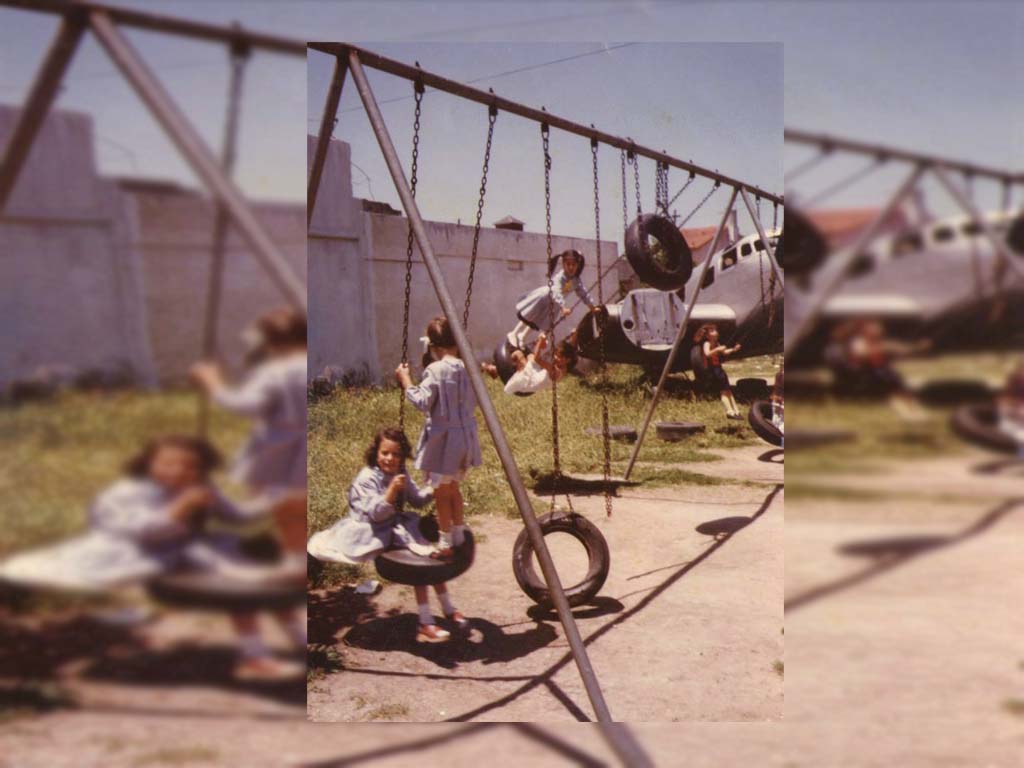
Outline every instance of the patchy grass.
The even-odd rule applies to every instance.
[[[65,393],[51,400],[0,409],[0,494],[4,499],[4,525],[0,527],[0,555],[58,539],[83,529],[87,524],[87,507],[94,496],[118,477],[124,462],[150,438],[171,432],[188,433],[196,430],[197,396],[189,391],[153,393],[122,391],[111,393]],[[247,433],[247,423],[216,408],[211,413],[210,433],[228,460]],[[237,490],[225,485],[229,494]]]
[[[409,714],[409,709],[407,705],[398,703],[385,703],[366,713],[366,720],[397,720],[407,718]]]
[[[1018,717],[1024,717],[1024,699],[1014,698],[1005,700],[1002,704],[1002,709],[1012,715]]]
[[[780,660],[775,660],[772,665],[773,671],[781,677],[784,677],[784,662]]]
[[[399,389],[392,387],[384,389],[341,389],[309,405],[309,531],[325,529],[346,513],[346,495],[349,484],[362,465],[362,453],[378,427],[397,423]],[[658,405],[655,420],[704,422],[708,432],[681,443],[666,443],[655,438],[653,423],[642,450],[633,477],[649,486],[691,483],[710,485],[731,481],[715,476],[711,464],[708,473],[679,468],[680,464],[707,463],[717,458],[706,450],[736,447],[758,441],[747,425],[727,420],[718,401],[691,399],[683,381],[673,381]],[[608,387],[598,386],[597,377],[571,377],[558,386],[561,462],[566,473],[594,475],[601,472],[603,452],[601,438],[585,435],[585,429],[601,425],[601,388],[608,393],[611,424],[639,425],[649,401],[648,389],[638,368],[631,366],[611,366]],[[505,396],[498,381],[485,380],[523,477],[551,470],[551,391],[524,398]],[[519,515],[483,418],[478,414],[484,465],[470,472],[463,486],[467,515]],[[765,376],[774,376],[773,362],[766,357],[727,366],[732,378],[757,374],[763,367]],[[612,475],[624,472],[633,445],[612,441]],[[407,406],[405,427],[414,445],[423,424],[422,414]],[[536,512],[546,511],[547,501],[535,502]]]

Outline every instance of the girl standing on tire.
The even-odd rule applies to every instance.
[[[735,353],[741,349],[741,345],[737,344],[731,347],[727,347],[719,343],[719,332],[716,324],[704,324],[697,331],[694,338],[695,343],[699,345],[709,380],[717,387],[720,398],[726,413],[726,417],[730,419],[742,419],[738,406],[732,392],[730,381],[722,365],[722,359]]]
[[[408,473],[405,464],[412,454],[412,449],[405,432],[395,426],[379,429],[365,453],[365,464],[352,483],[348,494],[349,514],[329,529],[313,534],[307,546],[308,553],[318,560],[330,562],[359,563],[371,560],[387,548],[407,548],[417,554],[427,555],[434,549],[420,531],[418,514],[404,510],[406,504],[420,509],[428,504],[434,494],[430,488],[421,491]],[[437,626],[430,610],[427,586],[414,586],[419,616],[416,642],[442,642],[450,638],[449,632]],[[468,628],[468,621],[453,605],[446,584],[440,583],[433,586],[441,602],[446,618],[462,630]]]
[[[565,295],[572,291],[593,311],[600,311],[580,278],[586,263],[583,254],[577,250],[569,249],[553,257],[548,265],[548,276],[553,275],[550,286],[545,284],[521,296],[515,307],[519,323],[506,337],[512,346],[519,349],[526,349],[527,337],[531,331],[538,331],[542,328],[549,328],[558,316],[568,316],[572,310],[565,306]],[[561,270],[553,271],[560,260]]]
[[[505,394],[535,393],[551,386],[552,381],[558,382],[574,367],[578,359],[574,332],[570,337],[558,343],[550,359],[543,353],[547,346],[547,336],[544,332],[539,335],[533,352],[527,356],[517,349],[510,356],[517,370],[504,385]],[[499,378],[499,371],[495,365],[485,362],[480,365],[482,370],[493,378]]]
[[[440,531],[440,542],[432,557],[446,561],[454,559],[454,547],[463,544],[465,531],[463,511],[464,505],[460,485],[469,469],[482,464],[477,425],[474,413],[477,403],[464,362],[459,357],[454,335],[446,318],[438,315],[427,325],[427,333],[430,354],[435,360],[424,370],[422,382],[414,386],[407,364],[400,364],[395,373],[409,402],[426,415],[425,423],[417,444],[415,466],[423,472],[434,493]]]

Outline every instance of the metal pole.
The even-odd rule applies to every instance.
[[[770,243],[768,238],[757,215],[755,207],[752,204],[746,191],[740,189],[740,195],[749,214],[763,245],[769,256],[769,260],[774,274],[777,281],[780,285],[784,285],[783,277],[780,273],[775,257],[774,248]]]
[[[307,229],[313,215],[327,152],[336,118],[347,68],[345,57],[338,55],[336,59],[332,78],[321,119],[318,141],[309,177],[307,189]]]
[[[653,395],[623,478],[628,480],[633,469],[664,385],[677,355],[679,347],[686,333],[688,324],[717,246],[731,213],[738,193],[738,187],[733,187],[727,206],[708,250],[695,284],[694,290],[688,301],[685,314]]]
[[[994,230],[984,215],[980,212],[976,206],[951,180],[942,165],[935,165],[930,169],[962,209],[966,211],[978,224],[995,249],[997,255],[1004,265],[1010,267],[1019,277],[1024,275],[1024,270],[1010,254],[1005,243]]]
[[[617,722],[610,723],[600,723],[599,727],[603,736],[616,755],[627,768],[654,768],[654,762],[645,752],[638,741],[625,723]]]
[[[295,308],[306,312],[306,288],[304,282],[296,276],[280,251],[271,239],[239,190],[224,173],[216,159],[198,134],[127,40],[103,11],[92,11],[89,18],[91,28],[101,44],[185,158],[210,191],[226,209],[253,252],[278,287]]]
[[[0,165],[0,214],[4,211],[20,172],[28,156],[35,138],[57,94],[63,76],[85,30],[85,16],[80,13],[68,13],[64,17],[40,68],[5,146]]]
[[[356,52],[364,66],[379,70],[412,81],[421,80],[425,85],[489,107],[493,105],[500,110],[589,139],[595,139],[601,143],[637,154],[733,187],[742,187],[769,201],[783,203],[782,197],[709,169],[679,159],[664,152],[640,145],[634,142],[552,114],[543,109],[537,109],[464,84],[345,43],[314,43],[309,44],[310,49],[336,56]]]
[[[788,311],[785,329],[784,356],[789,356],[810,331],[826,301],[830,298],[846,279],[849,265],[856,256],[879,235],[883,225],[919,181],[925,169],[925,165],[916,165],[886,205],[870,224],[865,228],[854,243],[841,251],[833,257],[832,273],[823,286],[810,299],[810,306],[802,317],[795,318]]]
[[[355,50],[349,52],[349,68],[419,246],[426,267],[444,313],[447,317],[468,374],[482,414],[490,433],[556,608],[582,679],[598,720],[610,723],[611,717],[549,552],[514,458],[480,372],[479,365],[460,321],[460,315],[451,297],[418,209],[369,83],[361,66],[358,54]]]

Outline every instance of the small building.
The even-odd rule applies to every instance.
[[[498,221],[494,222],[494,228],[499,229],[517,231],[524,231],[525,223],[510,215],[508,215]]]

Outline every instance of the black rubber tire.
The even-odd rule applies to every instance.
[[[769,398],[771,393],[771,388],[765,380],[760,378],[742,378],[737,380],[733,386],[734,393],[738,401],[745,403],[751,403],[757,400],[764,400]]]
[[[509,380],[516,372],[516,368],[511,359],[511,355],[514,349],[507,339],[503,339],[496,347],[494,353],[494,364],[497,369],[499,377],[503,384],[507,384]],[[517,392],[516,395],[522,397],[527,397],[533,394],[528,392]]]
[[[659,439],[670,442],[677,442],[696,434],[703,433],[706,431],[706,427],[703,423],[695,422],[656,422],[656,435]]]
[[[987,449],[1005,453],[1016,454],[1017,446],[1012,437],[1002,431],[996,426],[997,418],[996,405],[989,403],[962,406],[954,411],[951,417],[951,426],[954,432],[966,441]]]
[[[609,425],[609,435],[611,439],[626,442],[635,442],[638,438],[638,434],[636,428],[628,425]],[[589,436],[603,437],[603,429],[599,426],[585,428],[585,433]]]
[[[918,400],[926,405],[960,405],[970,403],[986,403],[991,401],[993,393],[988,384],[983,381],[964,379],[933,380],[924,385],[915,393]]]
[[[827,429],[803,429],[795,428],[789,430],[786,442],[786,449],[793,451],[804,450],[823,446],[856,441],[858,434],[849,430]]]
[[[543,535],[554,533],[564,533],[572,536],[582,543],[588,554],[588,569],[584,579],[577,584],[563,587],[570,606],[576,606],[588,603],[596,596],[606,581],[610,567],[610,554],[606,540],[596,526],[584,517],[578,514],[560,515],[553,519],[550,512],[538,519]],[[517,582],[524,593],[536,603],[544,607],[551,607],[552,603],[546,583],[534,568],[533,548],[528,533],[524,527],[515,541],[513,552],[513,571]]]
[[[377,572],[383,578],[395,583],[413,586],[424,586],[443,583],[456,578],[464,573],[472,566],[475,555],[475,541],[471,531],[466,530],[463,544],[455,548],[455,555],[452,561],[446,562],[429,557],[416,554],[407,549],[388,550],[377,556],[374,561]]]
[[[817,268],[823,261],[829,249],[823,236],[805,216],[791,205],[785,210],[784,228],[775,250],[776,262],[790,275],[806,274]]]
[[[625,249],[628,260],[638,277],[645,283],[656,289],[664,291],[674,291],[684,287],[691,275],[693,267],[693,258],[688,244],[682,234],[670,219],[654,214],[643,214],[631,223],[625,234]],[[668,266],[654,259],[646,245],[646,236],[652,236],[661,244]]]
[[[324,564],[319,560],[313,557],[307,553],[307,580],[317,583],[324,570]]]
[[[1007,236],[1007,242],[1011,250],[1019,255],[1024,256],[1024,213],[1021,213],[1010,225]]]
[[[176,607],[198,610],[222,612],[255,612],[284,610],[304,605],[306,601],[306,594],[302,584],[285,581],[265,583],[232,580],[223,576],[201,571],[186,571],[157,577],[146,584],[150,596],[159,602]]]
[[[775,446],[781,446],[783,442],[783,433],[771,422],[772,408],[770,400],[757,400],[751,404],[748,417],[748,422],[755,433],[763,440]]]

